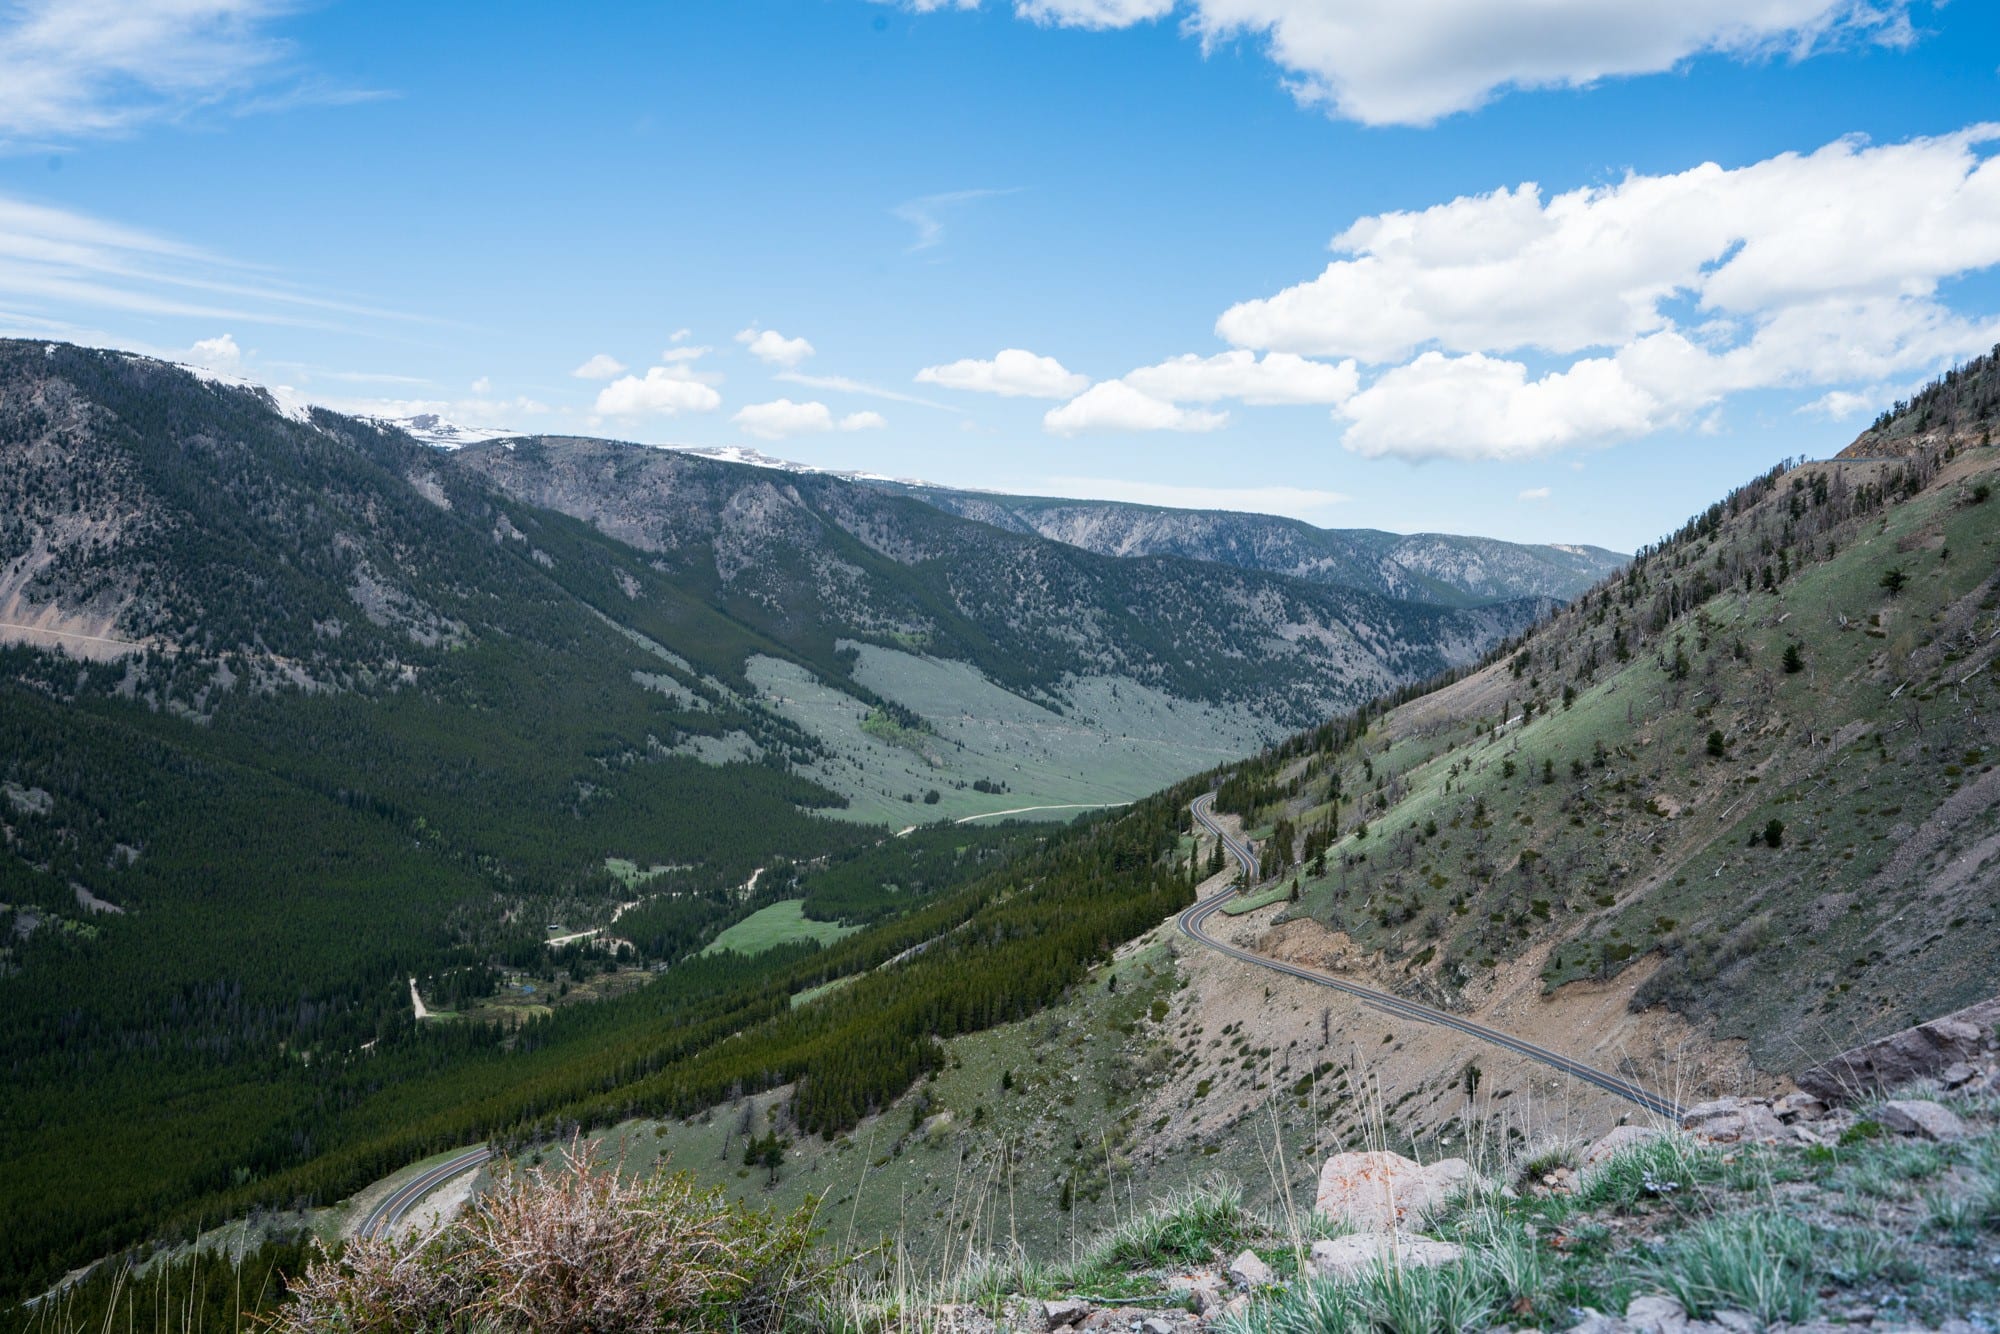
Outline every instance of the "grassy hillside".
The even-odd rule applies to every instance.
[[[1398,989],[1453,1005],[1476,1006],[1503,962],[1532,958],[1549,989],[1649,966],[1631,1005],[1666,1004],[1745,1040],[1766,1068],[1794,1069],[1849,1042],[1988,995],[2000,946],[2000,706],[2000,503],[2000,450],[1944,443],[1885,460],[1836,460],[1780,468],[1742,488],[1533,633],[1500,663],[1384,714],[1301,738],[1240,773],[1222,793],[1267,838],[1267,856],[1301,887],[1294,915],[1342,932],[1371,972]]]

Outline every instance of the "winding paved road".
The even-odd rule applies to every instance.
[[[358,1235],[369,1238],[385,1238],[400,1224],[425,1196],[451,1178],[484,1165],[493,1155],[489,1147],[479,1146],[460,1153],[422,1172],[392,1192],[371,1211],[358,1230]]]
[[[1277,960],[1226,943],[1206,933],[1205,922],[1237,895],[1233,885],[1189,907],[1179,916],[1179,928],[1192,939],[1231,957],[1352,995],[1374,1008],[1399,1018],[1446,1027],[1527,1057],[1636,1104],[1649,1111],[1678,1122],[1681,1110],[1675,1102],[1632,1082],[1537,1045],[1454,1014],[1338,978],[1319,971]],[[1212,816],[1213,794],[1205,794],[1190,804],[1193,817],[1216,836],[1245,869],[1246,878],[1255,881],[1258,860],[1247,844],[1230,836]]]

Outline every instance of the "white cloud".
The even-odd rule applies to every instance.
[[[1095,29],[1121,28],[1163,17],[1174,10],[1177,0],[1017,0],[1015,10],[1020,17],[1046,25]]]
[[[1432,350],[1382,376],[1335,412],[1350,422],[1344,442],[1348,448],[1369,457],[1396,455],[1411,458],[1527,458],[1578,445],[1599,443],[1635,436],[1662,424],[1663,404],[1628,380],[1616,360],[1593,358],[1530,381],[1524,364],[1474,353],[1454,359]]]
[[[948,388],[1012,397],[1069,398],[1081,393],[1090,383],[1089,377],[1067,370],[1058,360],[1017,348],[1002,349],[992,360],[965,359],[920,369],[915,380]]]
[[[690,328],[682,327],[675,330],[670,336],[670,343],[679,344],[687,341],[693,336]]]
[[[1869,393],[1833,390],[1797,409],[1799,413],[1821,415],[1835,421],[1845,420],[1858,414],[1878,410],[1885,401],[1881,396]]]
[[[608,354],[600,352],[594,355],[570,373],[575,378],[594,380],[609,380],[623,373],[627,368],[624,364]]]
[[[709,354],[713,349],[705,345],[688,346],[675,345],[662,352],[660,359],[663,363],[690,363],[696,361]]]
[[[480,376],[471,383],[470,388],[474,395],[482,398],[491,395],[492,385],[490,378],[485,376]]]
[[[753,327],[744,329],[735,335],[735,341],[745,346],[752,355],[767,364],[787,369],[794,368],[814,354],[814,347],[804,338],[787,338],[773,330],[759,330]]]
[[[1517,500],[1521,502],[1533,503],[1549,500],[1552,494],[1552,489],[1547,486],[1536,487],[1524,489],[1518,493]]]
[[[797,402],[782,397],[773,401],[746,405],[730,418],[748,433],[766,439],[774,440],[800,434],[825,432],[834,429],[834,420],[827,406],[819,401]]]
[[[795,435],[835,431],[850,432],[885,428],[888,422],[881,414],[871,411],[857,411],[836,419],[826,404],[817,401],[797,402],[782,397],[769,402],[747,405],[730,418],[747,432],[765,439],[775,440]]]
[[[1531,183],[1422,210],[1363,217],[1333,241],[1338,258],[1312,281],[1231,308],[1218,319],[1217,332],[1234,344],[1387,363],[1430,344],[1448,351],[1535,349],[1560,354],[1620,344],[1670,326],[1669,304],[1684,300],[1723,320],[1761,317],[1790,306],[1833,298],[1928,297],[1942,278],[2000,262],[2000,166],[1986,149],[2000,136],[2000,125],[1978,125],[1956,134],[1876,147],[1843,139],[1810,154],[1785,154],[1730,171],[1710,163],[1670,176],[1632,175],[1615,185],[1579,189],[1547,198]]]
[[[777,373],[773,379],[810,388],[875,397],[891,401],[904,402],[956,413],[963,410],[943,403],[840,375],[822,375],[791,371]]]
[[[1352,359],[1336,365],[1312,361],[1290,353],[1272,352],[1260,358],[1251,351],[1239,349],[1204,358],[1189,353],[1153,366],[1136,369],[1121,378],[1128,384],[1151,397],[1176,402],[1211,402],[1230,397],[1254,405],[1309,404],[1337,404],[1351,397],[1358,389],[1359,373]]]
[[[315,295],[284,286],[265,273],[199,247],[85,214],[0,195],[0,299],[16,305],[16,319],[47,319],[52,308],[64,312],[58,323],[81,328],[75,312],[86,310],[316,328],[342,328],[342,316],[402,321],[418,319],[403,313]],[[107,340],[129,345],[128,335]]]
[[[289,46],[269,33],[272,22],[297,8],[287,0],[175,0],[171,3],[136,3],[132,0],[21,0],[0,11],[0,141],[33,144],[119,132],[146,121],[223,103],[238,111],[268,110],[313,103],[348,102],[378,96],[297,77],[288,67]],[[290,83],[274,92],[258,92],[288,78]]]
[[[1853,139],[1728,170],[1713,164],[1545,197],[1532,183],[1412,212],[1363,217],[1334,240],[1339,256],[1316,279],[1225,311],[1216,330],[1239,347],[1238,367],[1248,367],[1248,349],[1353,358],[1388,368],[1337,408],[1349,448],[1370,456],[1516,458],[1627,439],[1671,426],[1717,427],[1716,407],[1730,394],[1757,389],[1840,389],[1902,381],[1990,347],[2000,335],[2000,319],[1955,313],[1939,294],[1944,282],[2000,264],[2000,125],[1978,125],[1954,134],[1874,147]],[[1157,398],[1168,398],[1174,372],[1215,363],[1182,358],[1125,378]],[[1847,398],[1824,396],[1819,411],[1843,410]]]
[[[1104,500],[1187,509],[1220,509],[1306,518],[1350,501],[1350,497],[1337,491],[1281,486],[1238,488],[1179,484],[1127,479],[1061,476],[1038,479],[1030,488],[1037,494]]]
[[[242,353],[232,335],[225,333],[217,337],[195,341],[190,350],[188,360],[193,364],[216,370],[233,371],[240,367],[242,360]]]
[[[713,387],[677,364],[650,367],[643,378],[627,375],[608,384],[599,392],[594,409],[598,414],[614,416],[661,415],[714,411],[721,403],[721,397]]]
[[[1743,59],[1808,56],[1825,47],[1861,40],[1901,45],[1914,39],[1905,0],[1539,0],[1530,4],[1475,0],[1012,0],[1016,15],[1043,25],[1096,29],[1121,28],[1181,13],[1182,28],[1210,48],[1235,38],[1257,42],[1285,75],[1285,84],[1300,102],[1370,124],[1422,124],[1479,106],[1503,90],[1584,86],[1605,78],[1665,72],[1696,56],[1712,53]],[[975,7],[977,0],[907,0],[918,11]]]
[[[1228,420],[1227,413],[1185,409],[1145,394],[1120,380],[1101,382],[1069,402],[1044,414],[1044,429],[1065,436],[1093,430],[1206,432],[1222,427]]]

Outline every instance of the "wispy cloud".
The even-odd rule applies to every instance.
[[[1001,189],[985,188],[954,191],[920,197],[897,205],[891,211],[894,216],[909,224],[915,229],[916,235],[908,250],[913,253],[935,247],[943,242],[945,233],[944,215],[959,206],[978,200],[1018,193],[1018,187]]]
[[[312,294],[280,280],[266,270],[181,242],[76,212],[0,195],[0,299],[16,304],[22,315],[49,318],[54,307],[70,318],[79,310],[316,328],[347,328],[347,320],[445,323],[408,313]]]
[[[120,133],[147,121],[179,118],[208,107],[244,114],[373,99],[383,93],[347,87],[297,69],[290,44],[269,31],[274,23],[299,6],[293,0],[19,0],[0,9],[0,147],[36,148],[72,140]]]
[[[830,392],[842,392],[923,406],[947,412],[960,413],[961,409],[933,400],[872,384],[841,375],[822,375],[791,371],[777,373],[773,378],[789,383]]]

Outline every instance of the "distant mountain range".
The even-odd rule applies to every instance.
[[[1233,511],[1180,509],[1113,502],[999,495],[918,484],[889,484],[941,509],[1012,531],[1029,532],[1101,554],[1126,557],[1172,555],[1371,591],[1390,597],[1466,606],[1529,597],[1569,600],[1623,566],[1628,556],[1593,546],[1554,544],[1526,545],[1485,538],[1429,533],[1402,535],[1371,529],[1323,529],[1295,519]]]

